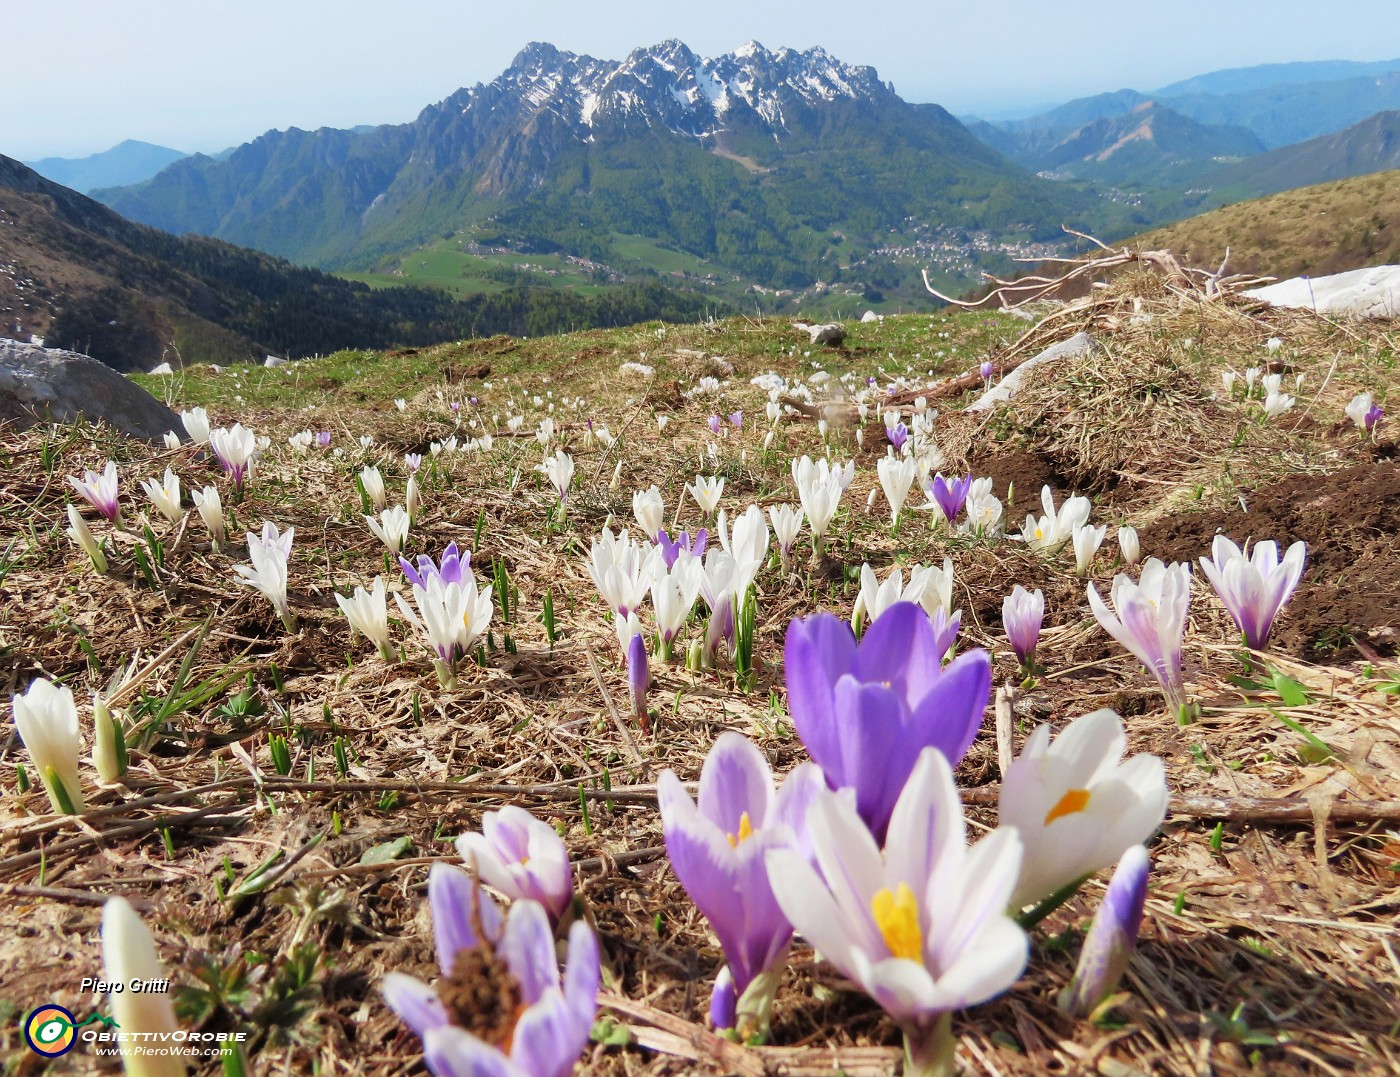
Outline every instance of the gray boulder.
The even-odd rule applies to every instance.
[[[22,430],[41,422],[70,423],[81,415],[92,421],[102,421],[128,436],[157,441],[168,431],[182,432],[183,427],[176,413],[109,366],[83,354],[0,338],[0,423],[13,423]]]

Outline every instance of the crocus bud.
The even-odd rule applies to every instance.
[[[178,434],[173,431],[167,431],[163,436],[163,444],[166,449],[177,449],[181,446],[181,441]]]
[[[1023,669],[1029,669],[1033,662],[1044,615],[1044,597],[1040,588],[1030,593],[1018,583],[1003,601],[1002,615],[1004,628],[1009,642]]]
[[[623,460],[618,460],[615,465],[614,470],[609,485],[609,489],[616,490],[620,483],[623,471]]]
[[[1137,939],[1145,900],[1150,864],[1148,853],[1144,845],[1134,844],[1124,852],[1111,879],[1103,902],[1095,916],[1085,940],[1074,975],[1068,987],[1059,995],[1058,1002],[1063,1010],[1081,1016],[1086,1015],[1115,990],[1127,967]]]
[[[126,1077],[182,1077],[187,1071],[179,1053],[153,1053],[146,1041],[173,1043],[179,1032],[170,995],[164,992],[135,992],[128,989],[109,993],[111,1014],[123,1034],[120,1045]],[[169,981],[155,950],[151,933],[125,898],[112,897],[104,904],[102,922],[103,980],[118,985]]]
[[[640,728],[645,732],[649,727],[649,719],[647,707],[647,696],[649,688],[649,672],[648,659],[642,634],[632,636],[627,648],[627,662],[629,691],[634,715]]]
[[[985,381],[990,381],[994,372],[994,363],[990,360],[983,360],[979,367],[979,375]]]
[[[421,509],[421,498],[420,489],[415,476],[411,474],[407,481],[405,495],[405,507],[411,524],[418,522]]]
[[[69,503],[67,510],[70,526],[66,531],[74,543],[81,547],[89,557],[95,570],[100,573],[107,573],[109,565],[100,545],[75,507]]]
[[[1117,535],[1121,554],[1125,564],[1133,565],[1137,564],[1140,558],[1140,548],[1139,537],[1135,529],[1129,525],[1119,528]]]
[[[199,491],[193,491],[191,495],[202,521],[209,532],[214,548],[218,549],[224,546],[227,538],[224,514],[218,489],[210,484]]]
[[[79,814],[84,808],[79,771],[80,744],[77,714],[72,692],[68,687],[40,678],[33,681],[26,692],[12,699],[15,725],[48,794],[55,812],[59,814]]]
[[[127,769],[127,755],[123,732],[118,720],[111,714],[105,698],[99,693],[94,693],[93,700],[94,737],[92,761],[101,779],[109,782],[119,780]]]
[[[733,1028],[736,1021],[737,993],[733,977],[728,966],[722,967],[716,978],[712,994],[709,1012],[712,1027],[718,1031],[725,1031]]]

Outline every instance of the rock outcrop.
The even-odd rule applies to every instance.
[[[0,423],[15,423],[21,430],[41,422],[71,423],[81,417],[106,423],[126,435],[153,441],[158,440],[168,431],[184,431],[178,416],[169,408],[109,366],[86,355],[0,338]]]

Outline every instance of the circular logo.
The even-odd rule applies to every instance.
[[[52,1004],[45,1004],[32,1011],[25,1022],[23,1030],[26,1042],[33,1051],[46,1058],[58,1057],[69,1051],[76,1041],[75,1019],[72,1013],[63,1007]]]

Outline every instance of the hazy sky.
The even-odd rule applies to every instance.
[[[1325,16],[1317,0],[1224,0],[1218,3],[1094,3],[1070,0],[926,0],[860,4],[845,0],[624,0],[397,0],[6,0],[6,83],[0,115],[0,154],[26,159],[86,155],[130,137],[190,151],[214,151],[249,140],[269,128],[335,126],[406,121],[461,86],[492,80],[531,39],[603,58],[621,58],[634,47],[677,36],[702,55],[716,55],[754,38],[771,48],[821,45],[843,61],[873,65],[908,101],[935,101],[957,113],[990,113],[1129,86],[1144,91],[1217,68],[1311,59],[1379,60],[1400,56],[1400,1],[1349,0]]]

